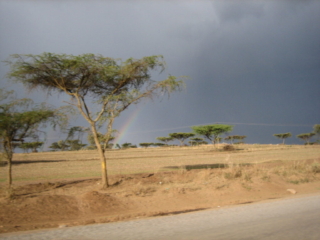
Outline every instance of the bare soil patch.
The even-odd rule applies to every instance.
[[[117,174],[110,177],[111,187],[105,190],[101,190],[100,178],[59,179],[47,181],[39,181],[17,184],[14,189],[14,195],[10,198],[6,197],[6,191],[3,185],[0,190],[0,233],[46,228],[51,228],[119,221],[145,217],[172,214],[237,204],[244,204],[263,200],[287,197],[293,194],[286,189],[294,189],[297,194],[302,194],[320,192],[320,158],[287,162],[277,161],[260,164],[229,164],[214,168],[191,168],[181,167],[175,171],[162,171],[151,173],[129,174]]]

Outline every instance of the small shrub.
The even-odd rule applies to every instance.
[[[239,178],[242,176],[242,172],[241,169],[233,169],[232,171],[228,172],[227,171],[224,175],[225,178],[230,180],[231,179]]]
[[[223,148],[224,151],[234,151],[235,149],[233,145],[227,144],[229,145],[224,145]]]
[[[264,181],[270,181],[270,175],[265,174],[260,178]]]
[[[239,170],[236,170],[234,174],[234,177],[237,178],[241,177],[242,176],[242,172],[240,168]]]
[[[289,183],[295,184],[299,184],[299,180],[293,180],[289,181]]]
[[[310,182],[310,179],[308,178],[304,178],[297,180],[293,180],[287,181],[290,183],[295,184],[306,183]]]
[[[244,183],[240,184],[242,185],[242,187],[248,190],[251,190],[252,188],[252,187]]]
[[[311,172],[315,174],[318,173],[320,173],[320,167],[319,163],[313,163],[311,166]]]
[[[251,174],[247,173],[245,173],[244,176],[244,180],[249,181],[247,182],[251,182],[251,178],[252,178]]]
[[[233,177],[231,172],[228,172],[224,174],[224,177],[227,179],[232,179]]]

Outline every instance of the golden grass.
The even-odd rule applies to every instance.
[[[318,159],[320,156],[320,146],[284,145],[267,145],[247,144],[245,145],[235,145],[236,150],[231,152],[221,151],[223,145],[215,147],[211,145],[206,146],[192,147],[157,148],[139,149],[115,150],[106,151],[108,171],[109,175],[118,174],[122,174],[179,170],[184,169],[180,166],[187,166],[190,168],[196,168],[205,166],[212,167],[228,165],[229,166],[245,164],[253,164],[265,162],[280,161],[295,161],[311,159]],[[96,151],[77,151],[75,152],[46,152],[40,153],[18,154],[14,154],[13,179],[14,182],[34,181],[91,177],[100,177],[100,162]],[[0,169],[0,181],[2,185],[6,180],[6,167],[1,166]]]

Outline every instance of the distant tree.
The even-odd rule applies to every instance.
[[[60,150],[58,151],[64,151],[69,150],[67,149],[71,146],[67,144],[66,140],[60,140],[56,142],[54,142],[48,147],[50,148],[54,151]]]
[[[244,143],[244,139],[248,137],[244,135],[238,135],[234,137],[236,138],[233,138],[239,140],[239,142],[237,142],[237,144],[242,143]]]
[[[289,133],[284,133],[276,134],[272,135],[283,140],[282,144],[285,144],[285,139],[291,137],[292,135],[289,131]]]
[[[76,107],[85,120],[90,124],[90,129],[101,161],[102,181],[102,188],[109,187],[106,163],[105,149],[101,146],[98,135],[99,128],[105,126],[106,130],[105,137],[105,144],[110,140],[108,140],[112,133],[112,126],[115,118],[132,104],[139,103],[141,100],[158,96],[170,95],[171,93],[181,89],[183,82],[172,75],[162,81],[154,81],[151,77],[151,72],[160,68],[161,73],[164,69],[165,63],[162,56],[152,56],[135,59],[131,58],[125,61],[104,57],[100,55],[89,54],[85,54],[77,56],[62,54],[45,53],[38,55],[23,55],[15,54],[6,62],[11,65],[11,70],[7,76],[14,80],[23,83],[29,90],[36,89],[41,89],[45,91],[49,94],[54,91],[60,93],[64,93],[70,96],[71,100],[70,104]]]
[[[114,140],[116,138],[113,136],[107,136],[107,137],[103,134],[99,132],[97,132],[98,140],[101,147],[105,149],[110,148],[110,142]],[[89,144],[88,148],[94,150],[92,149],[97,149],[96,147],[95,140],[93,134],[89,133],[87,137],[88,142]]]
[[[11,189],[12,181],[12,159],[15,145],[18,143],[23,143],[26,139],[35,137],[38,133],[40,128],[46,126],[46,123],[50,123],[54,128],[57,124],[61,125],[66,124],[67,120],[66,116],[63,111],[46,106],[45,104],[35,105],[31,99],[16,99],[13,95],[13,91],[10,92],[0,89],[0,102],[4,102],[0,104],[0,148],[8,163],[8,185]]]
[[[193,133],[170,133],[169,136],[174,139],[176,139],[180,142],[180,146],[183,146],[184,145],[184,141],[189,138],[195,136],[195,134]]]
[[[127,142],[121,145],[122,150],[123,149],[132,148],[137,148],[137,146],[132,144],[133,143],[127,143]]]
[[[168,144],[160,143],[153,143],[153,146],[160,147],[166,146]]]
[[[34,142],[25,142],[21,143],[18,147],[26,151],[27,153],[30,148],[32,151],[33,152],[38,152],[38,150],[37,149],[41,147],[42,145],[43,147],[44,142],[41,142],[38,141]]]
[[[205,142],[203,138],[193,137],[195,138],[190,138],[189,144],[193,146],[204,145],[202,144],[207,144],[206,140]]]
[[[168,145],[168,142],[172,141],[175,139],[171,137],[157,137],[156,139],[165,143],[165,145]]]
[[[80,150],[88,144],[85,144],[81,143],[81,141],[77,139],[75,140],[66,140],[66,142],[69,146],[69,150],[72,151],[76,151]]]
[[[318,139],[318,142],[320,142],[320,124],[317,124],[313,126],[314,131],[313,132],[317,135]]]
[[[233,140],[235,139],[236,135],[230,135],[232,136],[228,136],[224,138],[226,141],[230,141],[231,144],[233,144]]]
[[[217,137],[216,139],[216,143],[220,143],[221,142],[223,138],[221,137]]]
[[[305,140],[305,144],[310,144],[310,140],[313,136],[317,135],[316,134],[312,132],[313,133],[305,133],[297,135],[297,137],[303,140],[304,142]]]
[[[140,143],[139,145],[142,147],[148,148],[149,147],[155,144],[153,143]]]
[[[233,126],[229,125],[219,124],[212,124],[214,125],[209,125],[195,126],[191,127],[196,134],[201,135],[208,139],[209,140],[214,144],[218,142],[218,137],[222,135],[230,132],[233,130]]]
[[[84,134],[84,133],[89,132],[89,130],[91,129],[80,126],[74,126],[69,129],[68,134],[66,140],[72,140],[76,139],[80,141],[82,144],[82,138]]]

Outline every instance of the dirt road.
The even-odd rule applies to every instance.
[[[214,210],[208,210],[163,217],[159,217],[133,221],[62,228],[58,229],[5,234],[0,235],[0,239],[38,240],[39,239],[65,240],[78,239],[86,240],[93,239],[97,240],[102,239],[115,239],[119,240],[132,239],[137,239],[141,240],[146,239],[182,239],[186,240],[193,239],[226,239],[230,240],[235,239],[283,239],[298,240],[320,239],[320,193],[315,195],[296,198],[290,198],[282,200],[273,200],[265,202],[221,208]]]

